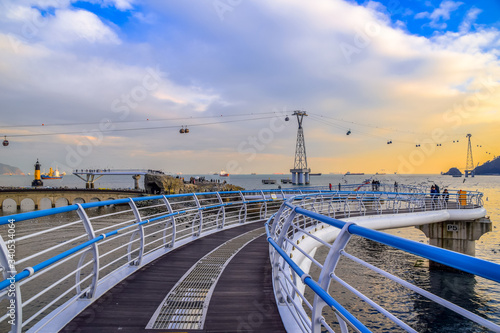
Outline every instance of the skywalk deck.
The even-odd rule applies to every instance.
[[[146,266],[117,285],[78,316],[64,328],[62,332],[227,332],[239,331],[284,332],[284,328],[277,309],[272,289],[271,269],[269,259],[268,244],[264,234],[247,244],[244,249],[236,254],[222,273],[210,301],[203,330],[169,329],[146,329],[147,324],[168,293],[191,267],[205,255],[225,242],[246,232],[261,227],[264,222],[257,222],[226,230],[207,236],[176,249]]]

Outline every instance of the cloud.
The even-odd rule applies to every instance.
[[[482,11],[481,9],[473,7],[474,8],[469,9],[466,15],[466,16],[460,25],[459,30],[461,33],[465,33],[469,32],[472,25],[474,23],[478,16]]]
[[[135,1],[136,0],[82,0],[84,1],[96,4],[98,4],[103,7],[114,7],[119,10],[122,11],[127,11],[133,9]]]
[[[44,39],[52,43],[71,43],[78,42],[82,40],[92,43],[119,44],[120,40],[114,31],[107,26],[93,13],[83,10],[57,10],[53,18],[48,23],[45,29],[41,29],[42,35]]]
[[[490,112],[500,106],[497,94],[481,101],[473,111],[452,111],[481,89],[481,80],[489,76],[496,80],[500,77],[497,49],[499,38],[498,29],[478,27],[474,32],[446,33],[428,38],[405,33],[403,23],[391,23],[378,11],[384,9],[372,3],[369,8],[338,0],[318,0],[314,5],[297,0],[255,1],[236,4],[225,14],[223,22],[211,2],[198,3],[195,11],[192,2],[145,2],[131,13],[137,18],[120,26],[111,26],[96,13],[65,7],[48,14],[46,23],[32,39],[20,33],[26,13],[0,21],[0,108],[10,111],[0,124],[41,123],[92,123],[87,125],[66,128],[38,127],[22,130],[45,133],[76,128],[90,131],[99,129],[99,121],[109,118],[117,129],[136,127],[150,128],[145,130],[105,133],[102,143],[77,135],[12,139],[11,148],[19,141],[33,146],[18,150],[21,162],[31,167],[33,152],[42,152],[55,160],[66,161],[66,143],[76,150],[82,139],[92,145],[92,152],[83,158],[79,167],[105,167],[111,163],[117,166],[156,168],[186,172],[216,171],[226,167],[226,162],[236,160],[246,172],[286,171],[292,166],[297,123],[291,122],[258,152],[258,156],[250,164],[246,155],[237,151],[239,145],[259,136],[262,129],[270,128],[269,119],[197,126],[205,117],[264,113],[298,109],[352,122],[314,120],[312,116],[305,119],[304,127],[308,154],[317,164],[310,167],[324,172],[350,169],[367,163],[367,153],[375,156],[367,167],[375,170],[390,169],[387,163],[397,163],[397,155],[406,153],[420,135],[440,126],[448,132],[467,131],[471,125],[484,130],[480,133],[490,133],[500,115]],[[15,32],[24,39],[17,53],[9,46],[9,37]],[[456,115],[465,114],[459,125],[443,120],[443,115],[450,110]],[[340,47],[343,42],[355,49],[348,62]],[[440,23],[453,8],[442,2],[443,11],[437,17]],[[150,68],[157,68],[162,72],[155,81],[148,78]],[[181,136],[177,130],[184,125],[190,126],[191,134]],[[436,160],[430,159],[421,171],[435,168]],[[435,159],[454,158],[443,151]],[[153,12],[156,19],[140,20]],[[158,121],[167,118],[185,118],[177,121]],[[334,167],[326,161],[343,161]],[[18,130],[12,127],[7,134],[15,134]],[[392,139],[394,145],[386,145],[386,139]],[[344,136],[349,127],[353,135]]]
[[[440,29],[446,29],[447,25],[445,22],[450,19],[450,13],[458,9],[463,3],[459,2],[451,1],[447,0],[442,2],[439,7],[435,9],[431,12],[421,12],[416,14],[415,17],[417,19],[430,18],[429,26],[433,28]]]

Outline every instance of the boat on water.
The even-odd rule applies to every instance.
[[[310,173],[310,176],[320,176],[323,174],[321,173]]]
[[[219,174],[220,177],[228,177],[229,175],[229,173],[225,172],[227,171],[221,170]]]
[[[344,175],[346,176],[351,175],[364,175],[364,173],[355,173],[348,172]]]
[[[56,166],[56,170],[55,171],[51,168],[49,169],[49,173],[45,173],[40,175],[41,179],[49,179],[47,180],[54,179],[62,179],[63,177],[63,175],[59,173],[59,171]]]

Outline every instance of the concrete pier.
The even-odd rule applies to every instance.
[[[295,185],[302,185],[306,184],[306,185],[310,183],[310,176],[309,174],[311,170],[307,168],[302,168],[304,169],[292,169],[290,170],[292,174],[292,183]]]
[[[435,246],[457,252],[472,256],[475,256],[475,242],[483,235],[488,232],[492,231],[492,224],[489,218],[485,217],[477,220],[469,221],[449,221],[417,226],[415,227],[419,229],[429,238],[429,244]],[[451,269],[450,267],[431,261],[430,268]]]

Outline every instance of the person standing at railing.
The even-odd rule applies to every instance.
[[[447,189],[444,189],[443,194],[444,200],[446,204],[446,206],[448,205],[449,197],[449,193]]]
[[[397,181],[395,181],[394,186],[394,191],[397,192],[398,192],[398,185]]]
[[[436,203],[437,199],[437,194],[436,190],[435,185],[432,185],[431,188],[431,192],[430,190],[431,196],[431,204],[433,210],[437,205]]]
[[[329,183],[329,190],[332,191],[332,185],[333,184]]]

